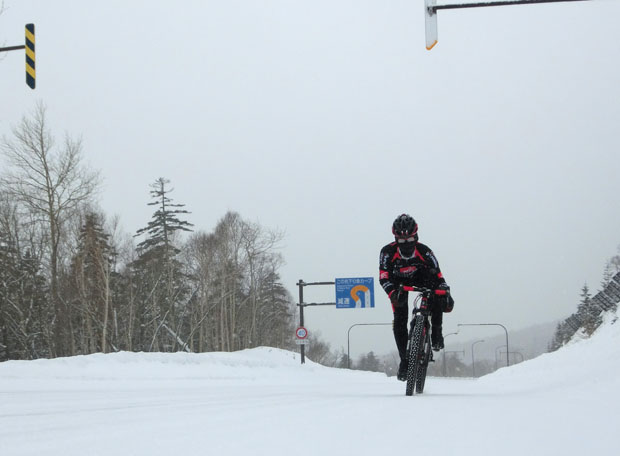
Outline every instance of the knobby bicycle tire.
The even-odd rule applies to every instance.
[[[428,329],[427,327],[425,332],[424,330],[422,351],[423,353],[423,357],[420,364],[418,368],[418,372],[416,376],[416,391],[419,395],[423,393],[429,360],[431,347],[428,333]]]
[[[414,387],[415,387],[420,367],[419,356],[423,347],[423,339],[424,319],[422,315],[416,315],[414,319],[413,326],[409,343],[409,349],[407,354],[408,358],[408,366],[406,388],[406,395],[409,396],[413,395]]]

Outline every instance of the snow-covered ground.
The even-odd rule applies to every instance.
[[[93,455],[284,455],[289,453],[316,455],[391,455],[414,454],[465,455],[605,455],[618,454],[620,395],[620,322],[611,325],[611,319],[590,339],[576,342],[558,351],[475,380],[428,378],[425,394],[406,398],[403,383],[382,374],[330,369],[309,362],[301,367],[298,354],[266,347],[234,353],[186,354],[150,354],[120,353],[49,360],[1,362],[0,367],[0,456],[33,455],[42,456]]]

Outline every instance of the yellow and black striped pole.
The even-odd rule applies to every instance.
[[[26,24],[25,29],[25,42],[26,64],[26,83],[31,89],[35,89],[36,83],[35,60],[35,29],[34,24]]]

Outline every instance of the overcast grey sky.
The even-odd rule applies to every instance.
[[[391,223],[398,214],[408,211],[420,224],[420,239],[434,250],[457,302],[454,312],[445,318],[445,333],[466,322],[501,322],[511,330],[564,317],[574,311],[583,282],[597,289],[605,263],[620,243],[620,27],[620,1],[614,0],[439,12],[439,43],[431,52],[425,50],[423,0],[104,1],[5,0],[6,11],[0,16],[0,42],[6,45],[22,44],[24,23],[36,24],[37,88],[33,93],[25,84],[23,52],[8,52],[0,63],[0,135],[5,134],[41,99],[46,105],[53,130],[83,136],[86,159],[106,178],[100,203],[108,214],[119,214],[125,230],[132,233],[150,220],[148,185],[161,175],[172,180],[175,201],[186,204],[196,228],[211,230],[228,209],[238,211],[244,218],[285,231],[283,281],[296,298],[296,280],[325,281],[340,277],[378,276],[378,250],[391,240]],[[347,329],[356,322],[391,322],[389,303],[376,281],[376,310],[307,309],[306,322],[311,334],[319,330],[335,349],[347,346]],[[355,350],[387,351],[394,346],[389,328],[355,329]],[[333,300],[332,288],[306,288],[307,302]]]

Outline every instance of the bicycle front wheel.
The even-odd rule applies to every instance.
[[[430,338],[428,334],[428,326],[423,332],[423,346],[421,350],[421,354],[417,373],[416,378],[416,392],[419,394],[423,393],[429,360],[430,360],[431,348]]]
[[[414,317],[413,326],[410,337],[407,356],[408,356],[408,366],[406,388],[406,395],[409,396],[413,395],[415,385],[419,374],[419,370],[421,366],[420,361],[420,357],[423,353],[424,329],[424,320],[423,316],[418,314]]]

